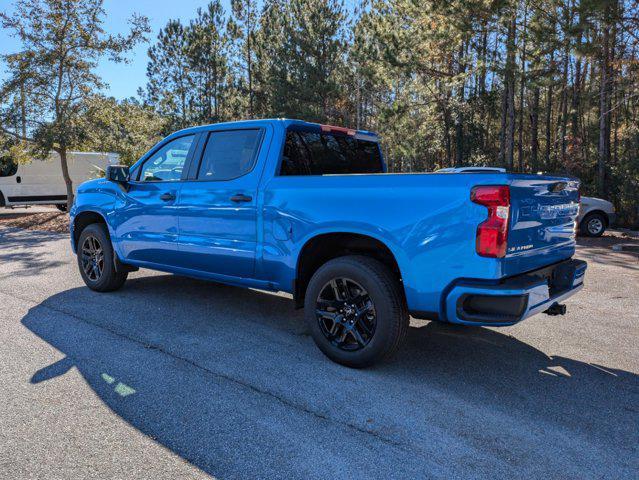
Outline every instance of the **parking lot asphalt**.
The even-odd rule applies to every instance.
[[[329,362],[314,345],[305,328],[302,316],[285,296],[215,284],[144,270],[132,274],[122,290],[103,295],[84,288],[65,235],[0,228],[0,478],[443,478],[639,478],[639,260],[636,254],[614,251],[593,241],[578,249],[578,256],[589,262],[585,289],[567,302],[568,314],[562,317],[540,315],[508,328],[470,328],[412,320],[407,342],[393,360],[367,370],[352,370]]]

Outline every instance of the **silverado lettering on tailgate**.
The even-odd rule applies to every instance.
[[[548,205],[540,205],[539,208],[540,218],[545,220],[554,219],[561,217],[566,217],[576,215],[578,211],[579,205],[571,203],[572,204]]]

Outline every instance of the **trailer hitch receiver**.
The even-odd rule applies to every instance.
[[[566,305],[555,302],[546,310],[542,313],[553,316],[560,315],[565,315],[566,313]]]

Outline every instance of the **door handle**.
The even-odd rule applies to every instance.
[[[17,176],[16,178],[16,182],[19,183],[21,183],[21,176]]]
[[[230,197],[230,200],[234,202],[249,202],[253,199],[252,198],[251,196],[247,196],[243,194],[237,194]]]
[[[164,201],[171,201],[175,200],[176,196],[172,193],[170,192],[166,192],[160,196],[160,199]]]

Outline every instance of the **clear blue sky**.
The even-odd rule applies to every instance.
[[[106,11],[105,30],[110,33],[123,33],[127,31],[127,21],[133,13],[137,13],[148,16],[152,30],[149,43],[138,45],[129,55],[131,62],[127,64],[123,63],[117,64],[104,59],[99,66],[98,73],[109,86],[107,93],[117,98],[123,98],[135,96],[138,88],[145,85],[146,81],[147,50],[154,41],[160,29],[171,19],[179,19],[187,23],[190,19],[195,17],[197,8],[204,7],[208,4],[208,0],[104,0],[104,7]],[[18,41],[8,35],[6,31],[0,29],[0,54],[12,53],[19,50],[20,46]],[[13,0],[0,0],[0,10],[12,11]],[[0,80],[6,78],[6,66],[2,63],[2,72],[0,72]],[[225,10],[229,11],[229,0],[222,0]]]

